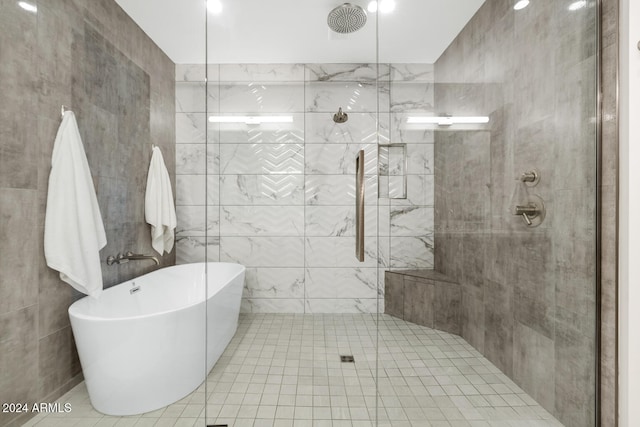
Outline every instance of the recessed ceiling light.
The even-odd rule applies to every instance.
[[[396,5],[395,0],[381,0],[380,6],[380,10],[382,13],[386,13],[390,12],[394,10]]]
[[[516,2],[516,3],[513,7],[514,10],[519,10],[523,9],[529,5],[529,0],[520,0]]]
[[[207,9],[210,13],[217,14],[221,13],[223,8],[222,2],[219,0],[207,0]]]
[[[367,9],[370,13],[375,13],[378,9],[378,2],[379,4],[379,11],[382,13],[388,13],[394,10],[396,5],[394,0],[380,0],[380,2],[374,0],[368,4]]]
[[[33,4],[24,1],[20,1],[19,0],[18,5],[25,10],[33,13],[37,13],[37,6]]]
[[[585,0],[579,0],[572,3],[568,6],[568,10],[573,11],[581,9],[587,6],[587,1]]]

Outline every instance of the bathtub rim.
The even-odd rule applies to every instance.
[[[108,317],[84,314],[78,311],[79,301],[83,301],[87,298],[91,298],[99,303],[100,298],[97,299],[87,295],[73,302],[69,307],[67,311],[69,316],[82,321],[105,322],[105,321],[112,322],[147,319],[165,315],[197,306],[206,302],[218,292],[211,294],[207,294],[204,299],[185,305],[181,305],[168,310],[156,311],[150,313],[130,316]],[[246,266],[238,263],[209,261],[207,262],[199,262],[166,266],[124,281],[105,289],[104,292],[122,285],[126,283],[169,268],[199,264],[204,266],[205,278],[209,273],[209,265],[227,265],[239,267],[237,271],[229,277],[223,288],[228,285],[239,276],[246,272]]]

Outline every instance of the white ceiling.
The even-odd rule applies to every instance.
[[[348,0],[223,0],[223,12],[219,15],[205,14],[205,0],[115,0],[175,63],[205,63],[205,26],[207,31],[209,63],[314,63],[367,62],[434,63],[485,0],[396,0],[396,9],[388,14],[368,13],[368,21],[363,29],[348,35],[340,35],[329,30],[326,23],[328,12]],[[379,55],[376,59],[376,18],[378,17]],[[369,0],[350,0],[366,9]]]

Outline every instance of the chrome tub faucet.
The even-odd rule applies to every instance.
[[[107,265],[120,264],[125,263],[131,260],[153,260],[156,265],[159,265],[159,260],[154,256],[150,255],[136,254],[129,251],[124,254],[119,253],[115,256],[108,256],[106,261]]]

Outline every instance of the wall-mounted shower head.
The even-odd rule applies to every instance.
[[[341,106],[338,111],[338,113],[334,114],[333,119],[335,123],[345,123],[348,119],[348,114],[347,114],[343,112]]]
[[[364,26],[367,20],[367,14],[362,7],[348,3],[345,3],[333,9],[329,14],[327,20],[327,24],[332,31],[343,34],[354,32],[358,30]]]

